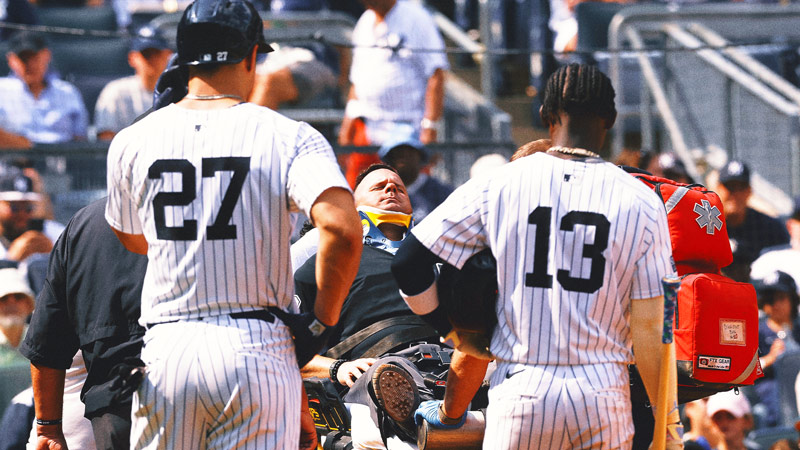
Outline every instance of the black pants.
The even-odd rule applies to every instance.
[[[120,405],[111,406],[103,410],[91,418],[91,422],[95,439],[97,450],[125,450],[129,449],[130,443],[131,419],[131,414],[132,404],[128,402]]]

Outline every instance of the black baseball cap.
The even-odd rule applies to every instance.
[[[739,160],[731,160],[720,170],[719,177],[719,183],[726,184],[734,182],[739,182],[748,185],[750,184],[750,169],[745,163]]]
[[[42,195],[34,191],[33,186],[33,182],[30,178],[26,176],[20,171],[11,169],[0,175],[0,201],[39,201]]]
[[[43,34],[25,31],[21,31],[13,36],[9,41],[8,48],[10,52],[18,55],[26,51],[33,52],[37,52],[43,49],[47,48],[47,41]]]
[[[162,50],[171,48],[167,40],[159,29],[148,24],[139,28],[131,40],[131,50],[139,52],[149,48]]]

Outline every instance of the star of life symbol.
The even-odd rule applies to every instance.
[[[712,206],[708,200],[702,199],[700,204],[695,204],[693,211],[698,214],[696,221],[701,228],[706,228],[707,234],[712,235],[714,234],[715,230],[720,230],[723,224],[720,218],[721,214],[720,210],[716,206]]]

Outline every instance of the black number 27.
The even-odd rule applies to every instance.
[[[154,219],[156,227],[157,238],[163,240],[195,240],[197,236],[197,221],[193,219],[184,220],[182,226],[171,227],[166,225],[166,218],[165,208],[171,206],[186,206],[196,199],[196,169],[189,160],[182,159],[164,159],[153,162],[148,171],[148,179],[160,179],[163,173],[180,173],[182,181],[181,192],[159,192],[153,199]],[[214,177],[216,172],[227,171],[233,172],[232,178],[224,195],[214,223],[206,228],[206,235],[208,240],[237,239],[237,226],[229,223],[250,167],[250,157],[216,157],[202,159],[201,174],[203,178]]]
[[[610,228],[610,223],[604,215],[596,213],[579,211],[571,211],[562,217],[559,230],[569,232],[574,230],[575,225],[595,226],[595,235],[593,244],[583,244],[582,256],[591,260],[589,279],[572,277],[568,270],[558,269],[556,277],[560,285],[566,290],[587,293],[592,293],[601,287],[603,283],[606,258],[601,254],[607,247]],[[528,223],[536,226],[534,250],[533,272],[526,274],[525,285],[531,287],[552,288],[553,278],[547,271],[550,240],[550,225],[552,208],[539,206],[529,215]]]

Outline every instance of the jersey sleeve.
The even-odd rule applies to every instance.
[[[294,157],[289,166],[287,180],[287,189],[289,197],[299,209],[309,217],[311,207],[320,195],[326,190],[332,187],[338,187],[350,190],[346,180],[342,174],[330,145],[320,133],[307,124],[301,123]]]
[[[126,151],[127,129],[116,135],[109,148],[107,162],[107,182],[108,196],[105,215],[108,222],[112,228],[130,234],[144,234],[138,214],[138,208],[131,195],[132,167],[131,152]]]
[[[72,358],[79,346],[79,340],[71,325],[66,296],[66,263],[69,231],[69,227],[57,241],[51,254],[46,278],[42,290],[36,300],[36,307],[31,319],[30,326],[24,340],[19,349],[22,355],[29,359],[32,363],[55,369],[66,370],[71,366]]]
[[[458,188],[441,204],[411,230],[419,242],[426,247],[433,253],[448,263],[460,269],[469,257],[488,246],[484,218],[486,202],[486,186],[473,179]]]
[[[651,298],[663,295],[662,278],[666,276],[675,276],[675,270],[672,258],[672,252],[667,219],[665,210],[659,199],[657,204],[642,209],[640,215],[644,223],[640,244],[641,254],[636,262],[636,266],[631,293],[631,299],[640,299]]]

